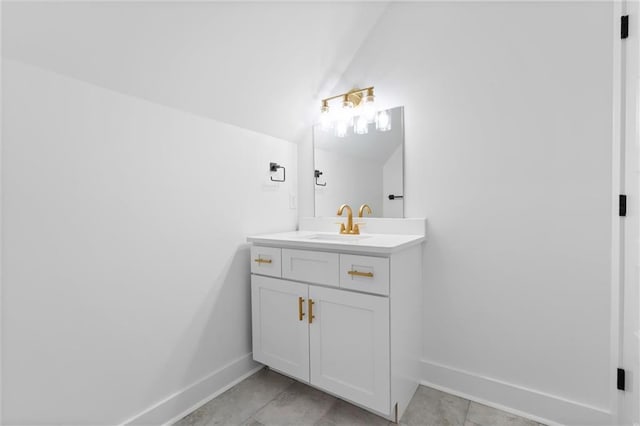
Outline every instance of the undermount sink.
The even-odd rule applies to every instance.
[[[364,239],[370,238],[370,236],[362,235],[335,234],[317,234],[311,235],[304,239],[317,240],[331,241],[348,242],[357,242]]]

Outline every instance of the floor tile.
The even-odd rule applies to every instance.
[[[264,426],[264,425],[253,418],[251,418],[249,419],[243,423],[242,424],[241,426]]]
[[[360,425],[375,426],[387,426],[392,424],[385,419],[353,405],[265,368],[243,381],[176,423],[177,426],[266,426],[277,425],[356,426]],[[420,385],[399,424],[409,426],[545,426],[536,422],[480,404],[426,387]]]
[[[370,425],[368,426],[387,426],[391,423],[383,418],[362,409],[345,401],[337,400],[316,426],[325,425],[330,426]]]
[[[294,382],[292,385],[279,395],[271,402],[256,413],[253,417],[258,421],[265,425],[312,425],[319,421],[329,410],[337,399],[325,393],[298,382]]]
[[[251,417],[256,412],[292,384],[293,380],[267,369],[263,369],[246,379],[179,421],[175,426],[194,426],[239,425]]]
[[[471,402],[468,413],[467,418],[468,421],[478,426],[538,426],[539,424],[535,421],[523,418],[497,409],[473,402]]]
[[[337,426],[331,420],[324,418],[321,419],[312,426]]]
[[[420,385],[404,414],[400,422],[401,425],[414,426],[464,426],[466,416],[470,401],[429,388]]]

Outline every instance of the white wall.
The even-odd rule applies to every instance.
[[[251,369],[248,250],[244,240],[248,234],[295,229],[297,212],[289,208],[289,193],[296,194],[296,146],[288,142],[144,101],[16,62],[3,60],[2,90],[3,301],[2,312],[3,362],[3,424],[115,424],[126,420],[166,398],[199,381],[197,392],[186,399],[170,399],[159,411],[138,420],[155,423],[168,420],[214,390],[206,387],[235,379]],[[287,166],[287,184],[272,184],[268,179],[269,160]]]
[[[299,218],[310,217],[315,216],[315,183],[314,172],[315,168],[314,161],[314,152],[313,133],[311,127],[308,132],[297,140],[297,162],[300,172],[298,175],[298,208]]]
[[[605,2],[507,2],[392,3],[350,65],[335,93],[356,85],[376,84],[376,93],[384,107],[404,104],[406,133],[405,208],[406,217],[428,217],[429,225],[424,261],[424,381],[514,411],[568,424],[609,424],[613,397],[611,342],[612,134],[613,5]]]

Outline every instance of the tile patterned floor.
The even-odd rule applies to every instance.
[[[340,426],[363,425],[372,426],[393,424],[353,405],[267,369],[263,369],[225,392],[176,423],[175,426],[236,426],[291,425]],[[400,422],[405,426],[544,426],[538,423],[461,398],[426,387],[420,386]]]

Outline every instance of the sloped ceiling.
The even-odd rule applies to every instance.
[[[117,91],[284,139],[294,141],[307,131],[317,113],[320,98],[329,95],[386,7],[386,3],[347,2],[257,3],[235,2],[4,2],[2,13],[2,56],[47,69]],[[364,85],[371,82],[352,82]]]

